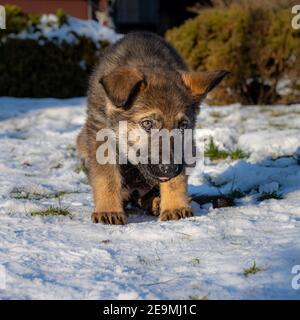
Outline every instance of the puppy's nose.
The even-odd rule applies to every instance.
[[[171,176],[175,174],[179,171],[179,165],[175,164],[160,164],[159,167],[160,172],[164,175],[169,176]]]

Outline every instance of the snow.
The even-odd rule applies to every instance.
[[[77,43],[78,36],[89,38],[98,46],[99,46],[101,40],[105,40],[111,43],[115,42],[123,36],[121,34],[117,34],[114,30],[102,25],[96,21],[92,20],[82,20],[71,16],[67,16],[67,22],[60,26],[57,15],[51,14],[41,15],[39,23],[35,26],[28,26],[28,28],[16,34],[9,34],[8,38],[27,39],[38,40],[40,45],[42,45],[47,41],[51,41],[60,45],[64,42],[71,43]]]
[[[291,80],[286,77],[278,81],[276,88],[276,92],[282,96],[287,95],[293,94],[292,93],[292,87],[291,89],[292,84]]]
[[[193,202],[195,217],[180,221],[160,222],[154,217],[141,213],[129,213],[129,224],[122,226],[91,224],[92,200],[91,191],[83,172],[78,173],[75,146],[75,138],[85,119],[85,98],[61,100],[51,99],[20,99],[1,97],[0,105],[0,299],[239,299],[300,299],[300,291],[292,288],[293,275],[292,270],[295,265],[300,265],[300,120],[300,105],[267,107],[234,105],[223,107],[203,107],[198,122],[197,138],[199,142],[211,136],[221,149],[232,150],[238,147],[249,154],[249,158],[232,161],[228,159],[213,162],[207,159],[198,165],[190,179],[189,189],[191,193],[210,194],[227,194],[237,189],[245,193],[244,197],[237,199],[234,207],[214,209],[208,204],[201,206]],[[30,216],[33,211],[49,208],[51,206],[61,207],[70,210],[71,216]],[[258,201],[259,195],[268,192],[279,192],[283,198]],[[262,271],[245,276],[243,272],[255,263]],[[58,192],[65,192],[59,198],[55,196]]]

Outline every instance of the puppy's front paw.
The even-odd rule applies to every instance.
[[[96,212],[92,213],[92,222],[95,223],[109,224],[118,225],[123,225],[127,223],[127,218],[124,212]]]
[[[184,218],[192,217],[193,216],[192,209],[189,207],[185,207],[181,208],[172,210],[164,210],[160,215],[160,220],[163,221],[174,220],[178,220]]]
[[[160,197],[155,197],[152,202],[152,208],[151,208],[152,210],[151,211],[153,215],[158,216],[160,215]]]

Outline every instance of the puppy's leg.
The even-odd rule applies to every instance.
[[[118,168],[114,165],[109,164],[105,165],[94,164],[90,169],[90,180],[93,191],[95,209],[92,215],[92,220],[94,223],[115,224],[123,224],[127,223],[127,219],[123,209],[123,202],[121,190],[121,176]]]
[[[85,127],[83,127],[77,137],[77,151],[80,159],[82,160],[86,160],[88,157],[87,140]]]
[[[159,196],[152,198],[152,202],[150,212],[155,216],[159,216],[160,212],[160,198]]]
[[[141,198],[139,200],[139,204],[141,208],[145,210],[149,213],[155,216],[159,216],[160,212],[160,198],[159,189],[157,188],[155,188]]]
[[[193,216],[192,210],[189,204],[189,197],[187,194],[187,178],[183,173],[167,182],[160,184],[161,199],[160,204],[160,221],[174,220],[178,220],[182,218],[185,218]]]
[[[88,164],[88,154],[87,141],[86,130],[84,126],[77,137],[77,150],[79,158],[83,166],[85,173],[87,173],[89,165]]]

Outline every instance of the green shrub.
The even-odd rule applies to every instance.
[[[40,26],[40,21],[41,17],[34,15],[30,15],[24,14],[17,6],[6,6],[7,22],[7,30],[0,30],[0,96],[31,97],[46,97],[65,98],[85,95],[87,89],[88,77],[101,52],[110,42],[103,40],[96,42],[94,40],[77,34],[72,32],[75,41],[69,42],[67,38],[60,42],[56,39],[49,39],[45,37]],[[68,24],[68,18],[62,11],[58,11],[56,16],[59,29]],[[28,36],[23,37],[17,36],[22,32],[26,32]]]
[[[233,73],[215,91],[213,95],[214,102],[219,103],[241,102],[245,104],[271,104],[283,100],[276,90],[277,85],[279,80],[287,77],[292,80],[294,86],[300,74],[299,56],[300,52],[300,32],[291,28],[291,10],[281,9],[272,10],[261,7],[249,8],[243,8],[236,5],[226,9],[212,9],[202,10],[197,17],[187,20],[182,26],[169,30],[166,34],[166,39],[173,44],[185,59],[188,65],[194,70],[229,69]],[[291,95],[287,98],[291,101],[296,98]]]

